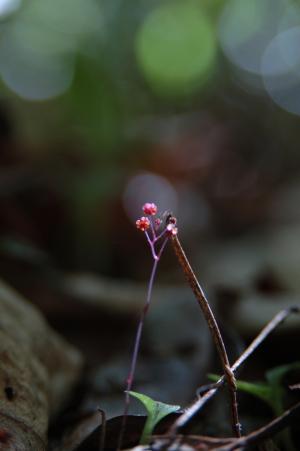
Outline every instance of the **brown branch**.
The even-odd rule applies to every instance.
[[[190,286],[196,298],[206,320],[216,346],[223,369],[225,379],[228,385],[231,401],[232,428],[237,437],[241,437],[241,426],[239,420],[237,403],[236,384],[234,374],[231,368],[225,346],[216,320],[206,297],[198,281],[186,256],[181,245],[177,235],[173,235],[171,240],[175,253]]]
[[[235,373],[239,368],[263,342],[286,318],[292,314],[296,314],[300,312],[299,307],[295,306],[281,311],[267,324],[236,361],[231,368],[232,372]],[[170,435],[174,435],[179,429],[187,424],[195,414],[199,412],[206,403],[209,400],[216,394],[218,390],[225,382],[225,378],[223,375],[217,382],[214,387],[207,391],[207,393],[192,404],[176,421],[172,426],[168,432]]]
[[[291,425],[291,423],[300,418],[300,402],[299,402],[286,411],[281,415],[266,425],[259,429],[251,433],[246,436],[236,439],[230,445],[226,445],[219,448],[218,447],[219,451],[231,451],[238,448],[243,448],[247,446],[252,445],[261,441],[267,438],[271,437],[279,432],[283,429]]]
[[[266,439],[273,436],[296,421],[300,416],[300,402],[299,402],[286,411],[281,415],[262,427],[245,436],[239,438],[231,437],[227,438],[221,437],[213,437],[198,435],[177,435],[176,440],[172,441],[172,449],[175,449],[175,444],[178,445],[179,450],[181,445],[187,444],[196,449],[199,449],[199,445],[205,445],[207,449],[212,449],[222,451],[232,451],[237,448],[242,449],[250,445],[257,444]],[[153,438],[155,444],[159,444],[163,445],[158,449],[170,449],[170,442],[167,441],[166,436],[154,435]]]

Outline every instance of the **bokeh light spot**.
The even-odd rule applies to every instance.
[[[156,174],[148,172],[145,172],[132,177],[129,181],[125,189],[123,197],[123,205],[130,219],[133,221],[142,214],[142,206],[147,202],[154,202],[158,207],[160,214],[166,210],[176,212],[177,204],[177,194],[175,189],[172,185],[166,178]]]
[[[33,0],[25,2],[7,28],[3,28],[0,44],[0,75],[8,87],[17,94],[27,100],[46,100],[62,94],[69,88],[72,82],[74,73],[74,62],[76,53],[85,50],[92,38],[97,35],[102,25],[101,11],[97,0]],[[0,14],[4,3],[0,1]]]
[[[147,16],[136,37],[136,53],[137,61],[148,83],[155,89],[163,93],[180,94],[181,90],[193,91],[197,87],[205,80],[214,63],[216,52],[216,41],[211,23],[201,9],[201,3],[193,1],[180,2],[176,1],[161,5],[155,9]]]
[[[0,75],[8,87],[21,97],[28,100],[45,100],[59,95],[68,89],[73,79],[74,65],[72,58],[63,58],[58,55],[53,56],[36,53],[23,46],[21,42],[18,42],[13,34],[7,33],[2,38],[0,42]]]
[[[278,32],[281,32],[291,28],[299,26],[300,22],[300,5],[293,2],[286,7],[286,8],[283,15],[281,17],[279,23]]]
[[[4,18],[9,15],[16,11],[20,6],[21,4],[21,0],[0,0],[0,19]]]
[[[300,35],[300,27],[294,27],[279,34],[271,41],[263,56],[261,68],[261,72],[266,90],[275,103],[284,109],[294,114],[300,115],[300,55],[299,51]]]
[[[219,22],[219,37],[220,43],[227,58],[237,66],[242,69],[256,74],[260,74],[262,56],[271,39],[277,34],[278,24],[288,5],[288,0],[232,0],[226,3]]]
[[[55,53],[64,53],[77,50],[80,45],[87,41],[89,37],[98,32],[102,25],[101,12],[99,5],[95,0],[30,0],[20,12],[13,26],[14,32],[18,39],[23,41],[23,45],[30,49],[40,52]]]

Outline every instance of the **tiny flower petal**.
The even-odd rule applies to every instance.
[[[155,223],[155,227],[158,228],[159,228],[162,222],[162,220],[158,218],[156,218],[154,222]]]
[[[155,215],[157,212],[157,208],[156,204],[152,203],[145,203],[143,207],[143,212],[148,215]]]
[[[173,216],[170,216],[168,219],[168,223],[174,225],[178,224],[177,223],[177,219]]]
[[[174,224],[168,224],[166,227],[166,231],[167,235],[172,236],[173,236],[177,235],[178,231],[177,226],[176,228]]]
[[[150,225],[150,223],[149,219],[145,217],[142,217],[136,221],[136,225],[137,229],[138,229],[144,232],[149,229]]]

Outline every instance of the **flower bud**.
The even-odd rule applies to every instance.
[[[156,228],[159,228],[162,222],[162,220],[158,218],[156,218],[154,222]]]
[[[147,215],[155,215],[157,212],[157,208],[156,204],[152,203],[145,203],[143,207],[143,212]]]
[[[137,229],[138,229],[144,232],[149,229],[150,225],[150,223],[149,219],[145,217],[142,217],[136,221],[136,225]]]
[[[166,226],[166,234],[170,236],[174,236],[177,235],[178,231],[177,227],[175,227],[175,225],[171,223]]]

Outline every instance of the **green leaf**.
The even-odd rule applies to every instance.
[[[160,402],[156,401],[149,397],[143,394],[131,391],[128,391],[130,395],[138,399],[145,407],[148,414],[146,422],[140,440],[140,444],[145,444],[149,443],[150,436],[151,436],[155,426],[161,420],[166,416],[179,410],[181,406],[175,405],[170,405]]]
[[[283,406],[284,390],[282,384],[282,380],[285,375],[289,372],[295,370],[300,370],[300,362],[293,362],[293,363],[276,367],[266,372],[266,379],[272,391],[272,398],[273,396],[272,406],[275,414],[278,415],[282,414],[284,410]]]
[[[252,383],[240,380],[238,381],[237,382],[237,388],[240,390],[253,395],[261,399],[267,403],[273,408],[274,408],[273,401],[273,392],[272,388],[265,383]]]
[[[261,399],[271,406],[271,408],[275,410],[274,399],[273,388],[269,384],[261,382],[256,383],[252,383],[240,380],[237,380],[236,382],[238,390],[240,390],[253,395]],[[207,376],[212,380],[217,381],[220,377],[217,375],[211,374]],[[277,407],[277,401],[276,404]]]
[[[278,385],[280,384],[283,377],[289,372],[295,370],[299,370],[300,368],[300,362],[298,361],[290,364],[279,366],[272,369],[267,372],[266,373],[266,378],[269,384],[273,386]]]
[[[293,363],[276,367],[268,371],[265,376],[267,382],[262,382],[252,383],[240,380],[237,380],[237,388],[240,390],[256,396],[266,402],[273,410],[276,415],[281,415],[284,410],[283,406],[284,390],[281,383],[283,378],[287,373],[291,371],[300,369],[300,362],[297,361]],[[217,375],[211,374],[208,375],[209,379],[216,381],[221,377]]]

